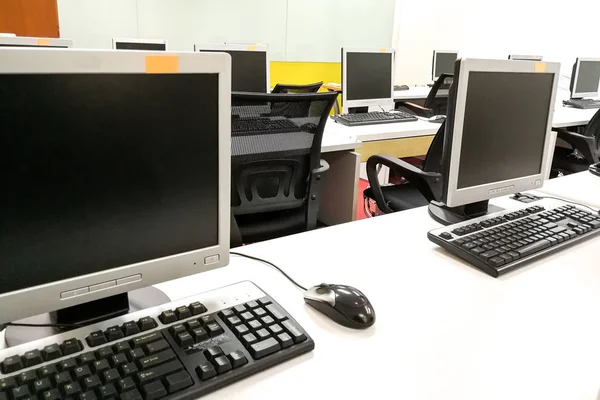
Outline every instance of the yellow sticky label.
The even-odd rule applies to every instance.
[[[546,72],[546,63],[544,62],[536,62],[534,67],[534,71],[537,72]]]
[[[41,46],[49,46],[50,44],[50,40],[48,39],[37,39],[36,41],[36,45]]]
[[[248,46],[247,49],[249,51],[254,51],[256,50],[256,46],[254,45],[250,45],[252,46]]]
[[[179,56],[145,56],[145,67],[146,73],[154,74],[167,73],[179,73]]]
[[[380,48],[380,52],[386,52],[386,48]]]

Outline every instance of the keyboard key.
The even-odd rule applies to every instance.
[[[19,400],[27,398],[31,396],[31,393],[28,386],[27,385],[24,385],[13,388],[11,392],[12,394],[12,399],[15,400]]]
[[[145,344],[146,344],[163,339],[163,337],[161,333],[157,332],[153,332],[148,334],[136,337],[132,339],[131,343],[132,347],[139,347]]]
[[[42,355],[42,353],[38,350],[34,350],[26,352],[25,352],[23,356],[23,363],[25,367],[29,367],[34,366],[40,364],[44,361]]]
[[[257,330],[261,328],[262,327],[262,323],[260,321],[256,320],[252,320],[248,322],[248,326],[253,330]]]
[[[215,320],[213,315],[205,315],[201,317],[200,318],[199,320],[203,326],[205,326],[211,323],[215,323]]]
[[[80,394],[78,397],[79,400],[98,400],[98,397],[97,397],[95,392],[91,391],[87,391],[87,392]]]
[[[241,337],[242,344],[246,347],[247,347],[258,341],[258,340],[254,334],[250,333],[245,335]]]
[[[42,378],[42,379],[34,381],[32,386],[35,393],[39,395],[40,394],[51,389],[52,389],[52,385],[49,379],[47,378]]]
[[[227,318],[226,322],[227,324],[230,328],[242,323],[242,320],[237,316],[234,316]]]
[[[226,320],[231,317],[235,316],[235,314],[233,310],[229,308],[221,311],[219,313],[220,318],[225,321]]]
[[[58,370],[55,364],[52,365],[47,365],[38,369],[38,376],[41,378],[48,377],[52,377],[58,373]]]
[[[99,396],[101,400],[108,399],[114,399],[118,398],[118,394],[114,385],[112,384],[108,384],[106,385],[100,386],[98,389]]]
[[[488,258],[487,262],[490,266],[495,267],[497,267],[505,264],[505,260],[503,258],[499,257],[493,257],[489,259]]]
[[[228,356],[228,358],[233,368],[237,368],[246,364],[248,361],[245,356],[243,352],[239,350],[238,350],[231,352]]]
[[[64,371],[59,373],[55,375],[54,380],[55,385],[57,386],[61,386],[65,384],[70,383],[72,380],[70,373],[68,371]]]
[[[117,367],[122,364],[126,364],[128,361],[126,355],[121,353],[122,354],[118,354],[114,355],[110,358],[110,362],[113,367]]]
[[[228,371],[232,369],[232,367],[231,363],[227,357],[223,355],[216,357],[212,360],[212,362],[218,374],[220,374]]]
[[[70,358],[62,361],[58,364],[61,371],[70,371],[77,367],[77,363],[75,359],[74,358]]]
[[[139,391],[136,388],[135,390],[131,390],[121,394],[120,396],[120,400],[143,400],[143,398]]]
[[[538,241],[531,244],[527,246],[521,248],[515,251],[519,254],[519,256],[522,258],[538,252],[547,248],[551,246],[551,242],[546,239],[540,241]]]
[[[174,312],[170,310],[167,310],[162,312],[159,316],[159,320],[164,324],[168,324],[178,321],[177,316]]]
[[[479,258],[486,262],[491,258],[498,256],[500,254],[496,251],[492,250],[479,254]]]
[[[260,318],[261,317],[265,315],[266,315],[267,312],[264,308],[260,307],[253,310],[253,311],[256,316]]]
[[[53,344],[51,345],[45,346],[42,350],[42,355],[45,361],[50,361],[59,358],[63,356],[62,351],[59,345],[57,344]]]
[[[285,333],[282,333],[276,336],[277,339],[281,345],[282,348],[286,348],[291,346],[292,344],[293,346],[293,340],[289,334]]]
[[[62,391],[65,397],[69,398],[70,397],[74,397],[81,393],[82,391],[80,386],[78,382],[74,382],[67,384],[62,387]]]
[[[259,307],[259,304],[255,301],[250,301],[245,304],[247,308],[253,309]]]
[[[96,347],[103,344],[107,343],[108,341],[103,332],[101,331],[97,331],[90,333],[90,335],[86,337],[86,341],[90,347]]]
[[[108,361],[109,360],[103,359],[92,363],[92,369],[94,373],[100,375],[104,372],[110,369],[110,365]]]
[[[78,367],[73,370],[74,376],[77,381],[81,380],[92,375],[92,373],[90,367],[86,365],[80,367]]]
[[[108,328],[107,329],[104,333],[107,338],[108,341],[114,341],[120,339],[124,337],[124,334],[119,327],[120,326],[112,326]]]
[[[171,347],[169,345],[164,339],[161,339],[161,340],[149,343],[144,346],[145,352],[149,355],[160,352]]]
[[[206,329],[209,334],[210,337],[214,337],[219,335],[223,333],[224,332],[220,325],[218,323],[214,322],[206,325]]]
[[[45,400],[60,400],[62,399],[62,395],[58,389],[52,389],[48,391],[43,393],[42,398]]]
[[[193,330],[192,331],[192,337],[194,341],[194,343],[198,343],[203,341],[209,338],[208,333],[204,328],[200,327]]]
[[[259,341],[261,341],[271,336],[270,332],[266,329],[262,328],[255,332],[255,334],[257,337]]]
[[[128,342],[124,341],[125,342],[120,342],[116,344],[112,347],[114,353],[119,354],[124,353],[122,354],[127,354],[131,349],[131,347]]]
[[[9,373],[17,371],[23,368],[23,363],[21,359],[18,355],[14,355],[16,356],[7,357],[0,365],[1,369],[4,374],[9,374]]]
[[[218,346],[213,346],[206,349],[205,349],[203,353],[205,357],[209,360],[212,360],[217,357],[223,355],[223,353],[222,349]]]
[[[140,372],[136,375],[137,383],[143,385],[156,380],[161,379],[166,376],[179,371],[183,369],[182,364],[178,361],[172,361],[165,364],[160,365],[151,369]]]
[[[113,352],[111,347],[110,346],[106,346],[97,350],[95,353],[97,358],[101,360],[102,359],[107,359],[113,355]]]
[[[240,314],[240,318],[244,321],[249,321],[255,318],[254,316],[255,315],[248,311],[247,311]]]
[[[247,311],[247,308],[242,304],[234,307],[233,308],[234,311],[239,314],[243,313]]]
[[[191,311],[189,310],[187,306],[180,306],[175,309],[175,313],[177,317],[178,320],[186,319],[191,317],[192,315]]]
[[[276,321],[269,315],[265,315],[260,319],[263,324],[266,325],[270,325],[274,323]]]
[[[254,359],[259,359],[274,353],[280,350],[281,346],[276,339],[271,337],[261,342],[253,343],[255,344],[250,345],[249,350]]]
[[[141,332],[142,331],[143,332],[154,328],[158,326],[156,322],[153,318],[149,317],[144,317],[140,319],[139,319],[137,323],[138,326]]]
[[[142,358],[146,356],[146,355],[143,349],[138,347],[129,351],[127,355],[130,362],[131,361],[132,362],[140,358]]]
[[[234,327],[233,330],[234,333],[238,338],[248,333],[250,333],[250,329],[245,324],[241,324]]]
[[[172,360],[176,359],[175,353],[170,349],[157,353],[157,354],[140,359],[136,362],[140,370],[144,370],[149,369]]]
[[[68,339],[63,342],[61,346],[62,352],[63,350],[63,355],[70,355],[78,352],[82,350],[84,348],[83,347],[80,341],[76,339]]]
[[[78,358],[78,361],[79,365],[88,365],[97,360],[96,355],[92,352],[82,353]]]
[[[289,335],[293,338],[294,342],[294,343],[298,343],[302,342],[307,339],[305,334],[302,332],[300,328],[291,321],[290,320],[286,320],[281,323]]]
[[[194,340],[190,334],[186,332],[178,334],[176,338],[176,340],[180,347],[184,347],[183,348],[191,346],[194,344]]]
[[[211,363],[204,363],[200,365],[196,368],[196,372],[198,376],[201,380],[206,380],[216,376],[217,375],[216,371],[214,367]]]
[[[280,308],[274,304],[269,304],[271,305],[266,306],[267,311],[277,320],[280,321],[287,319],[287,317],[281,308]]]
[[[501,254],[499,257],[503,259],[505,263],[509,263],[513,261],[513,257],[508,253],[503,253],[505,254]]]
[[[148,400],[152,400],[161,398],[167,395],[167,392],[163,384],[159,380],[151,383],[147,384],[142,387],[142,392],[144,395],[144,399]]]
[[[101,386],[103,384],[102,383],[98,375],[92,375],[92,376],[85,378],[82,383],[83,387],[86,391],[92,391]]]
[[[168,393],[170,394],[176,392],[185,388],[193,385],[193,382],[190,376],[184,370],[175,374],[167,376],[165,379],[165,385]]]
[[[188,331],[191,332],[195,329],[200,328],[201,326],[200,322],[197,320],[190,320],[185,323],[185,326]]]
[[[135,363],[131,362],[120,366],[119,369],[121,375],[125,377],[130,376],[135,374],[139,371]]]
[[[116,382],[116,386],[119,393],[122,393],[136,388],[136,387],[135,383],[131,377],[127,377],[119,380]]]
[[[140,333],[140,329],[138,325],[133,321],[131,321],[124,323],[121,327],[121,329],[126,337],[134,335]]]
[[[36,380],[37,380],[37,375],[35,371],[36,370],[30,370],[28,371],[22,372],[22,373],[18,375],[18,380],[20,385],[27,385],[31,383]]]
[[[189,305],[189,308],[193,316],[198,315],[203,313],[207,311],[207,309],[202,303],[198,302],[194,302]]]

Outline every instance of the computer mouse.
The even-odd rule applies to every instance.
[[[597,176],[600,176],[600,163],[598,163],[590,165],[589,170],[591,173]]]
[[[409,90],[410,89],[408,85],[395,85],[394,88],[394,90],[399,91]]]
[[[322,283],[322,284],[309,288],[304,295],[305,302],[309,305],[339,324],[354,329],[364,329],[368,328],[374,324],[376,319],[375,311],[366,296],[354,287],[343,285]]]

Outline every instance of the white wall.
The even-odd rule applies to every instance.
[[[598,22],[600,15],[600,0],[505,0],[494,2],[478,0],[429,0],[425,2],[414,0],[403,0],[396,12],[393,43],[398,50],[396,74],[396,84],[423,84],[431,81],[431,61],[433,49],[459,50],[461,56],[506,59],[510,53],[543,55],[546,61],[557,61],[562,63],[562,74],[570,76],[573,60],[578,56],[600,56],[600,45],[597,40]],[[575,30],[590,35],[588,39],[577,39],[566,34],[566,30]]]
[[[168,39],[170,50],[191,51],[194,44],[231,42],[244,43],[265,43],[269,45],[271,59],[278,61],[303,61],[340,62],[340,48],[344,46],[381,48],[391,46],[395,0],[164,0],[58,0],[59,21],[61,37],[72,39],[76,48],[111,48],[112,37],[131,37]]]

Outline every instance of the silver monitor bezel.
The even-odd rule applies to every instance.
[[[117,43],[130,43],[137,44],[135,43],[148,44],[165,44],[165,51],[169,51],[168,44],[168,40],[164,39],[156,39],[134,38],[112,38],[112,50],[131,50],[129,49],[117,49],[116,47]],[[137,51],[147,51],[145,50],[134,50]]]
[[[383,106],[393,104],[394,96],[395,68],[395,50],[384,48],[379,49],[365,48],[342,48],[342,104],[344,112],[347,112],[348,108],[356,107]],[[391,54],[391,64],[390,97],[372,99],[350,100],[347,98],[348,92],[347,87],[348,83],[347,74],[347,65],[348,67],[347,56],[348,53],[370,53],[379,54],[383,53],[387,54]]]
[[[518,61],[534,61],[539,62],[543,61],[543,56],[539,55],[526,55],[510,54],[508,57],[509,60]]]
[[[270,67],[269,52],[268,45],[264,44],[260,44],[252,45],[254,44],[231,43],[225,43],[221,44],[194,44],[194,51],[198,52],[202,52],[202,50],[217,51],[242,51],[263,52],[265,53],[266,67],[266,72],[265,93],[270,92]]]
[[[218,74],[219,91],[218,96],[219,107],[218,172],[219,183],[218,192],[219,201],[218,220],[218,245],[136,263],[81,276],[74,273],[71,278],[0,294],[0,324],[43,313],[72,306],[178,278],[203,272],[227,265],[229,261],[230,231],[230,174],[231,146],[230,137],[231,117],[230,113],[231,99],[231,57],[224,53],[183,53],[156,51],[152,52],[138,51],[40,49],[15,48],[0,48],[0,74],[107,73],[146,73],[147,63],[157,61],[148,57],[177,57],[178,73],[205,73]],[[61,294],[113,281],[116,285],[66,298],[61,298]],[[117,284],[116,280],[141,274],[140,280],[129,283]],[[211,262],[209,256],[219,256],[219,261]]]
[[[573,78],[573,86],[571,92],[571,98],[597,97],[600,92],[600,80],[598,89],[594,92],[576,92],[577,85],[577,81],[579,76],[580,64],[582,61],[587,62],[596,62],[600,63],[600,58],[584,58],[578,57],[576,60],[576,65]]]
[[[433,52],[432,73],[432,80],[435,81],[440,77],[435,75],[435,74],[437,62],[437,55],[440,54],[454,54],[456,55],[456,59],[458,59],[458,56],[459,52],[454,50],[434,50]]]
[[[18,46],[35,47],[39,48],[48,47],[71,48],[73,47],[73,41],[69,39],[57,38],[34,37],[10,36],[0,36],[0,46]],[[40,40],[44,42],[43,44],[40,44]]]
[[[448,170],[445,204],[449,207],[455,207],[485,200],[513,193],[535,189],[543,186],[544,176],[544,167],[553,153],[551,137],[552,123],[561,64],[556,63],[502,60],[461,59],[460,64],[452,131],[450,160]],[[552,93],[548,106],[548,117],[544,145],[544,149],[539,172],[532,175],[470,187],[458,189],[458,175],[461,151],[463,126],[469,75],[471,71],[523,72],[532,73],[545,72],[554,74]]]

